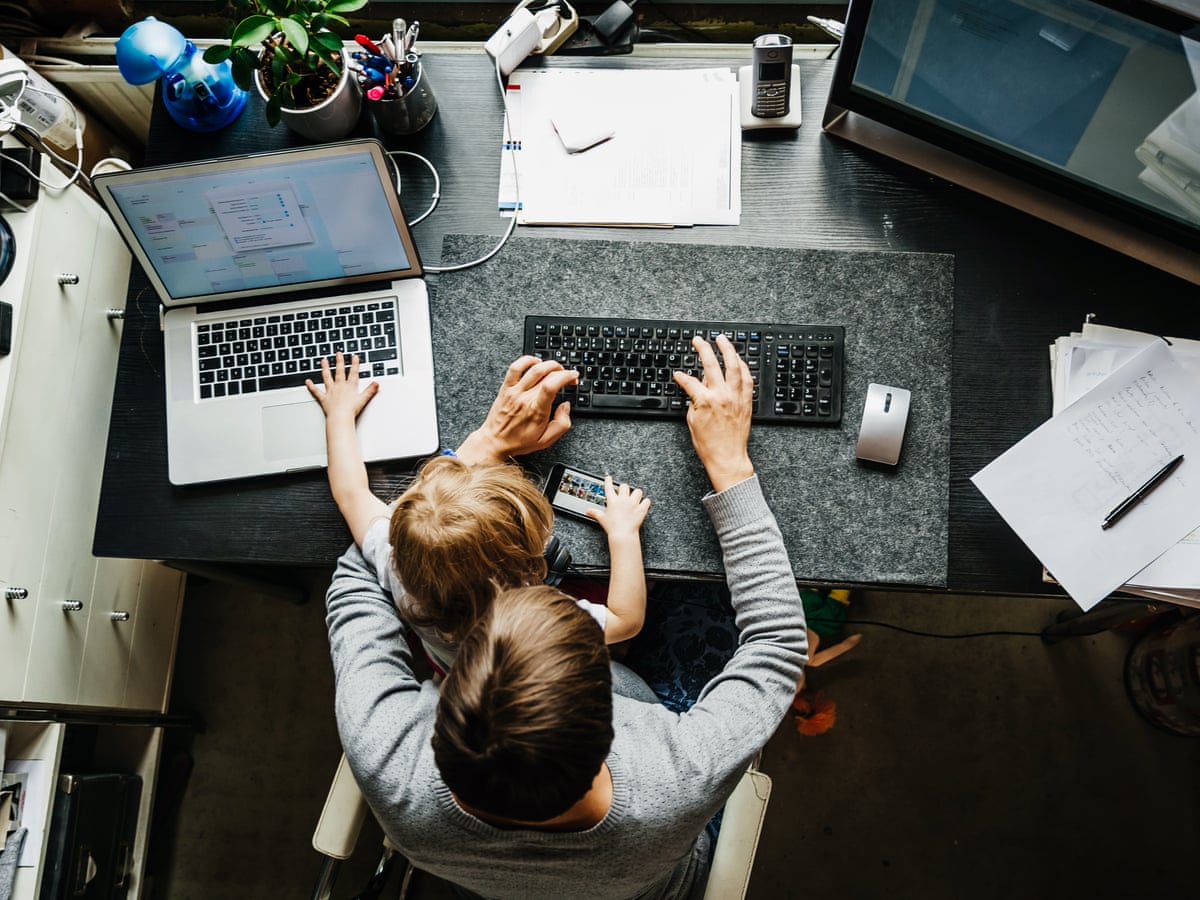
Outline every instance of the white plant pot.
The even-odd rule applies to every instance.
[[[315,106],[304,109],[281,108],[281,121],[290,129],[303,137],[316,142],[336,141],[348,135],[356,126],[360,116],[362,100],[361,90],[357,80],[351,77],[344,51],[342,57],[341,77],[337,87],[328,99]],[[269,98],[262,86],[261,73],[256,71],[254,77],[256,87],[264,102]]]

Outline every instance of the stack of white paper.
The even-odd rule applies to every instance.
[[[1056,413],[1097,385],[1122,363],[1133,357],[1138,351],[1162,340],[1159,336],[1087,322],[1080,331],[1061,338],[1051,348],[1052,388]],[[1151,598],[1200,607],[1200,528],[1193,531],[1120,587],[1124,591]],[[1200,341],[1168,338],[1177,361],[1200,383]]]
[[[525,224],[675,225],[738,224],[740,217],[740,103],[737,79],[730,69],[556,69],[514,71],[505,92],[510,125],[501,148],[500,209],[511,210],[519,204],[518,221]],[[570,152],[555,129],[555,117],[576,127],[585,121],[591,131],[612,136],[581,152]]]
[[[1086,611],[1119,587],[1144,588],[1137,593],[1183,602],[1200,598],[1200,398],[1200,344],[1088,324],[1082,333],[1061,339],[1051,350],[1055,416],[974,476],[973,482],[1078,604]],[[1184,462],[1134,510],[1108,531],[1100,528],[1105,516],[1167,462],[1182,453]]]

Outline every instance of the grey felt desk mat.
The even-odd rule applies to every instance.
[[[945,586],[947,573],[950,371],[953,306],[953,257],[946,255],[515,237],[493,260],[468,270],[440,275],[432,300],[433,341],[442,443],[454,447],[484,419],[508,364],[520,355],[525,314],[588,315],[845,325],[846,339],[842,424],[838,428],[754,425],[750,448],[765,494],[778,519],[797,579],[841,583],[867,582]],[[686,423],[575,417],[572,430],[552,448],[521,461],[543,475],[556,460],[645,487],[653,504],[642,534],[646,570],[652,574],[721,575],[719,547],[700,501],[709,484],[693,451]],[[867,385],[871,380],[912,390],[912,403],[901,463],[895,471],[861,466],[854,455]],[[560,516],[555,528],[581,568],[606,568],[609,557],[601,530]],[[446,235],[442,260],[464,260],[479,257],[495,246],[494,236]]]

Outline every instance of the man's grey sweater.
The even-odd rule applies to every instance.
[[[327,596],[327,619],[336,678],[337,719],[344,750],[355,777],[386,835],[415,865],[484,897],[500,900],[616,900],[699,897],[704,891],[709,846],[704,826],[723,805],[750,761],[776,729],[791,702],[807,653],[804,613],[778,527],[755,477],[703,499],[721,544],[741,641],[725,669],[707,684],[694,708],[681,715],[669,711],[627,670],[614,673],[614,740],[607,762],[613,781],[612,806],[602,822],[580,833],[494,828],[460,809],[440,777],[430,748],[438,688],[416,680],[397,610],[356,548],[351,548],[340,560]]]

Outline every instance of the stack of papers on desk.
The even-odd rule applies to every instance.
[[[524,224],[574,224],[663,226],[740,223],[740,97],[736,75],[729,69],[556,69],[514,71],[505,92],[510,130],[501,147],[500,209],[511,210],[519,204],[518,221]],[[612,136],[580,152],[571,152],[555,128],[555,117],[574,126],[585,120],[595,132]]]
[[[1060,339],[1051,350],[1055,413],[1051,419],[975,475],[972,481],[1084,611],[1120,588],[1154,598],[1186,603],[1200,602],[1200,406],[1200,344],[1088,324],[1081,333]],[[1100,527],[1106,515],[1168,461],[1181,453],[1185,461],[1133,511],[1107,531]]]

